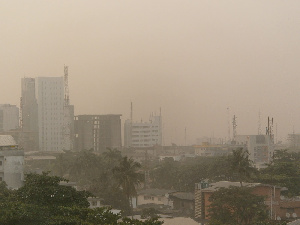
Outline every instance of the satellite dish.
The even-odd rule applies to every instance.
[[[279,216],[277,216],[277,220],[279,220],[280,222],[281,218],[280,216]]]
[[[289,218],[290,218],[290,213],[286,213],[286,217]]]
[[[295,213],[293,213],[292,216],[293,218],[297,218],[297,214]]]

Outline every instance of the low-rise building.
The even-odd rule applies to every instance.
[[[208,142],[204,142],[200,145],[197,145],[193,146],[195,151],[195,155],[198,156],[209,157],[224,156],[228,155],[229,151],[230,151],[228,147],[229,146],[221,145],[217,145],[211,144]]]
[[[179,210],[178,215],[182,216],[193,217],[194,213],[195,196],[194,193],[186,192],[172,192],[174,193],[170,193],[169,196],[170,200],[172,200],[173,204],[173,209],[175,210]]]
[[[172,207],[173,205],[172,201],[170,201],[169,196],[170,193],[174,192],[174,190],[156,189],[144,189],[146,190],[142,190],[138,191],[138,193],[136,201],[136,206],[138,207],[142,205],[150,204],[163,205]]]
[[[0,135],[0,181],[5,181],[8,187],[12,189],[16,189],[20,188],[23,184],[24,178],[24,151],[19,149],[17,144],[11,135]]]
[[[218,182],[209,184],[202,183],[196,184],[195,195],[195,218],[202,220],[209,220],[209,208],[211,203],[210,201],[210,197],[212,193],[220,188],[228,188],[231,186],[235,186],[239,187],[241,183],[237,182],[223,181]],[[253,194],[260,196],[265,196],[265,203],[269,209],[271,214],[271,218],[274,220],[280,211],[280,197],[281,187],[266,184],[256,183],[243,183],[243,187],[253,187]]]

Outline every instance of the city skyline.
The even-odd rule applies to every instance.
[[[134,106],[134,121],[147,120],[152,112],[158,114],[161,106],[163,119],[163,139],[165,144],[175,143],[180,145],[184,143],[185,127],[187,131],[187,144],[193,144],[198,137],[207,136],[224,138],[228,136],[228,107],[230,112],[230,127],[233,114],[237,116],[237,134],[257,134],[259,112],[261,112],[261,127],[264,134],[268,116],[274,117],[274,131],[277,123],[278,139],[284,141],[288,133],[300,133],[300,104],[298,100],[300,93],[300,71],[297,60],[300,56],[297,25],[300,21],[300,2],[262,1],[258,2],[248,1],[239,2],[233,1],[220,2],[216,1],[153,1],[149,2],[131,1],[118,2],[104,1],[71,1],[45,1],[41,2],[29,0],[25,3],[14,1],[0,1],[1,52],[0,73],[1,92],[0,103],[18,105],[21,91],[21,77],[63,76],[64,64],[69,66],[69,81],[71,104],[75,106],[75,115],[86,114],[122,114],[122,125],[130,116],[130,101]]]

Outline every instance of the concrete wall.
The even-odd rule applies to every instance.
[[[6,182],[9,188],[15,189],[19,188],[23,185],[24,177],[24,152],[21,150],[2,150],[4,151],[0,151],[0,180],[2,180]]]

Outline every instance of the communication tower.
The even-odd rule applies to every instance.
[[[237,135],[237,128],[236,130],[237,126],[237,119],[236,121],[237,118],[234,114],[233,119],[233,123],[232,121],[233,127],[233,138],[234,142]]]

